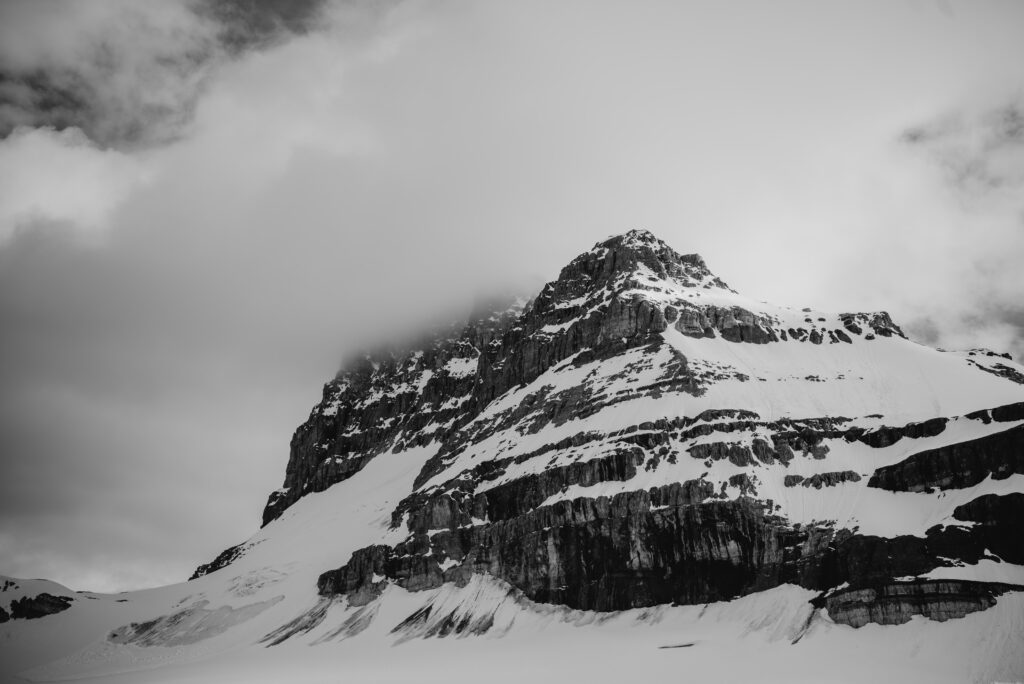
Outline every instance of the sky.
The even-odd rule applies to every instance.
[[[174,582],[256,531],[267,495],[282,484],[290,438],[347,354],[465,313],[479,300],[506,293],[533,294],[572,258],[611,234],[646,227],[683,253],[697,252],[732,288],[771,302],[839,311],[887,310],[917,341],[945,348],[987,347],[1024,355],[1024,2],[964,0],[651,2],[231,0],[5,0],[0,3],[0,534],[0,574],[48,578],[78,589],[120,591]]]

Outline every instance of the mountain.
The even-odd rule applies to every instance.
[[[695,254],[682,255],[645,230],[606,239],[573,260],[532,300],[483,314],[407,349],[368,353],[342,368],[292,439],[283,487],[269,495],[260,532],[197,569],[188,583],[119,596],[49,592],[61,611],[0,624],[2,658],[34,679],[100,676],[127,681],[204,681],[243,671],[245,680],[319,681],[327,671],[376,680],[448,680],[457,662],[510,682],[533,670],[540,680],[665,675],[684,667],[703,679],[987,681],[1024,678],[1024,366],[990,351],[943,352],[910,341],[886,312],[830,313],[767,304],[735,292]]]

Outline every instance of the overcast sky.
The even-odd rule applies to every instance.
[[[1016,1],[696,2],[226,2],[3,0],[0,11],[0,574],[57,579],[75,589],[122,590],[176,581],[257,529],[265,497],[283,481],[289,441],[347,352],[466,310],[476,299],[504,291],[534,292],[570,259],[610,234],[646,227],[683,252],[697,252],[732,287],[767,301],[832,310],[887,310],[919,340],[952,349],[980,345],[1024,355],[1024,3]]]

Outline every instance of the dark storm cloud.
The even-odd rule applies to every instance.
[[[103,146],[131,147],[164,143],[180,135],[191,119],[209,69],[220,61],[312,31],[320,17],[324,0],[178,0],[167,2],[43,3],[26,0],[14,0],[3,4],[0,13],[0,37],[6,47],[0,49],[0,137],[21,126],[81,129],[93,142]],[[65,23],[80,22],[80,31],[68,31],[54,19],[57,12],[68,13]]]
[[[233,51],[241,51],[255,47],[266,46],[288,35],[302,35],[314,29],[321,18],[325,0],[203,0],[196,5],[197,14],[213,17],[219,23],[218,38]]]

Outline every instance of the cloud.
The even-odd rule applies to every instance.
[[[978,112],[949,114],[928,123],[907,129],[901,136],[901,141],[909,147],[921,150],[941,168],[950,187],[966,195],[989,195],[994,192],[1017,193],[1024,182],[1024,101],[1012,101],[1003,105]]]
[[[74,233],[91,241],[100,240],[115,208],[132,192],[148,180],[149,171],[145,160],[115,150],[99,148],[77,128],[68,128],[58,132],[52,128],[35,128],[21,127],[0,142],[0,242],[4,243],[21,227],[54,223],[74,226]]]
[[[348,152],[365,142],[365,132],[353,121],[338,120],[346,114],[337,107],[341,77],[353,60],[378,58],[391,42],[373,40],[372,54],[365,41],[379,32],[373,28],[388,16],[387,4],[339,3],[326,7],[322,0],[255,2],[248,0],[109,0],[93,3],[62,2],[42,3],[18,0],[0,5],[0,136],[0,215],[0,245],[19,229],[57,224],[91,240],[103,237],[111,212],[126,196],[158,174],[174,173],[200,156],[219,165],[219,173],[230,180],[254,173],[275,173],[284,169],[292,152],[305,146]],[[323,65],[315,71],[308,70],[309,63]]]
[[[187,122],[210,64],[220,53],[216,23],[197,15],[190,3],[117,0],[94,3],[12,1],[0,9],[0,91],[6,104],[0,110],[0,127],[9,130],[20,125],[81,128],[90,139],[102,146],[137,146],[163,142],[178,135]]]
[[[917,181],[908,200],[915,206],[929,207],[922,212],[930,217],[919,251],[933,261],[934,278],[927,280],[932,296],[917,293],[917,313],[908,322],[910,330],[941,346],[958,348],[983,345],[1024,359],[1024,320],[1018,294],[1024,290],[1024,275],[1017,266],[1024,257],[1024,101],[1016,98],[997,104],[974,103],[905,130],[898,139],[903,150],[920,164],[912,167]]]
[[[32,0],[10,0],[0,6],[0,136],[20,126],[78,127],[99,146],[125,148],[153,146],[171,141],[185,132],[209,75],[222,63],[313,29],[321,17],[322,0],[105,0],[101,2],[36,2]]]

